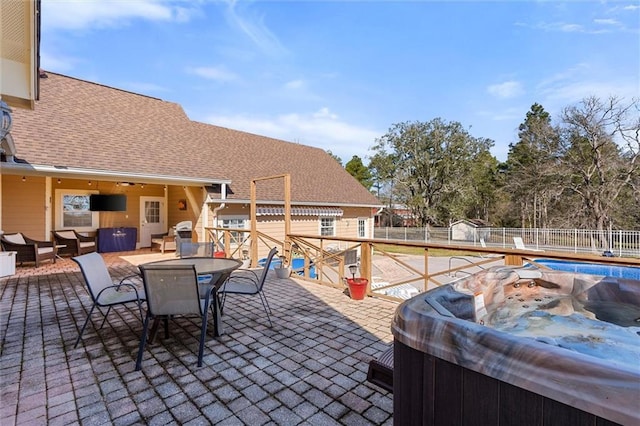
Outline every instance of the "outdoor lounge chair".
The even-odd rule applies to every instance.
[[[271,308],[268,303],[266,296],[263,291],[264,284],[273,258],[277,252],[277,246],[270,250],[265,263],[261,271],[257,271],[252,269],[246,269],[233,272],[218,291],[218,293],[221,298],[221,311],[223,311],[226,300],[228,294],[249,295],[257,295],[259,296],[268,319],[270,327],[272,325],[270,317]]]
[[[147,298],[147,313],[145,319],[136,362],[135,370],[140,371],[144,352],[147,339],[152,339],[153,335],[149,336],[149,323],[152,318],[156,321],[163,319],[165,323],[165,333],[168,333],[168,319],[177,315],[199,316],[201,321],[198,356],[198,367],[202,366],[203,353],[208,319],[208,311],[212,303],[213,285],[207,292],[206,296],[201,299],[199,289],[197,273],[194,265],[174,265],[148,264],[139,266],[142,273],[144,287]],[[152,330],[156,328],[157,324],[153,325]]]
[[[390,392],[393,392],[393,379],[394,357],[394,348],[392,344],[388,349],[375,359],[370,361],[366,380]]]
[[[521,250],[536,251],[541,252],[545,250],[530,248],[526,247],[523,241],[522,237],[513,237],[514,245],[515,243],[515,248]]]
[[[159,249],[164,255],[165,251],[176,251],[176,238],[175,234],[172,228],[170,231],[165,233],[159,234],[151,234],[151,250]]]
[[[4,251],[12,251],[17,252],[16,259],[16,263],[22,264],[24,262],[35,262],[35,267],[38,267],[40,262],[44,260],[51,260],[55,264],[57,252],[54,243],[49,241],[40,241],[29,238],[21,233],[15,233],[11,234],[4,234],[0,237],[0,241]]]
[[[99,329],[103,328],[112,307],[129,303],[135,303],[139,310],[141,322],[143,319],[142,304],[145,300],[145,293],[135,285],[133,279],[140,277],[137,275],[130,275],[125,277],[115,284],[101,255],[96,252],[85,254],[71,259],[78,264],[84,277],[88,292],[92,300],[92,306],[83,325],[74,345],[74,349],[78,345],[95,308],[108,307],[107,311],[101,324]]]
[[[79,256],[88,253],[96,251],[96,237],[89,237],[80,234],[74,230],[61,230],[57,231],[51,231],[57,248],[57,254],[61,256],[64,255]]]

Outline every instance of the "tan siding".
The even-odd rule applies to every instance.
[[[2,207],[3,211],[2,218],[2,230],[6,233],[21,232],[31,238],[41,240],[50,240],[50,235],[46,235],[45,218],[45,178],[29,176],[23,183],[21,176],[16,176],[2,175]]]

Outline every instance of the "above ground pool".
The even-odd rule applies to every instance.
[[[640,280],[640,268],[631,266],[623,266],[603,264],[599,264],[548,259],[536,259],[534,263],[545,266],[551,269],[556,270],[580,273],[622,278]]]
[[[292,272],[301,276],[304,276],[304,258],[293,258],[291,266]],[[277,267],[281,267],[281,259],[273,257],[269,270],[270,269],[272,270]],[[315,266],[311,265],[310,268],[310,278],[316,278]],[[258,265],[263,266],[266,262],[266,258],[258,259]]]
[[[625,425],[640,424],[640,281],[632,279],[551,270],[500,266],[491,268],[418,295],[400,305],[396,311],[392,326],[394,338],[394,420],[402,424],[466,424],[611,424],[602,420]]]

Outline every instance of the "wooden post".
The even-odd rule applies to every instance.
[[[252,268],[257,266],[258,249],[257,220],[257,182],[259,181],[284,178],[284,209],[285,223],[283,247],[283,254],[289,263],[291,263],[291,242],[290,238],[291,218],[291,179],[289,174],[283,174],[274,176],[252,179],[250,188],[251,206],[251,250]]]
[[[256,180],[252,180],[250,187],[250,212],[251,216],[250,227],[250,235],[251,267],[257,267],[258,253],[258,246],[257,223],[257,205],[256,198],[257,194],[256,185]]]
[[[371,288],[372,272],[371,268],[372,262],[372,250],[373,252],[372,244],[367,242],[362,242],[361,245],[360,271],[360,275],[368,280],[368,284],[367,293],[370,293]]]
[[[424,269],[425,273],[424,278],[424,284],[423,291],[427,291],[428,290],[429,280],[429,270],[428,266],[429,260],[429,253],[428,248],[424,248]]]
[[[285,232],[283,247],[284,255],[290,265],[292,265],[291,250],[292,245],[290,240],[291,222],[291,179],[289,174],[283,175],[284,181],[284,214],[285,224],[284,234]]]
[[[523,260],[522,256],[513,254],[507,254],[509,255],[505,255],[504,260],[505,265],[514,266],[522,266],[523,264]]]

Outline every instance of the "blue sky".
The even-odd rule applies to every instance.
[[[429,121],[435,118],[460,122],[474,136],[495,140],[493,154],[503,162],[507,156],[509,143],[517,142],[517,128],[534,102],[540,103],[556,121],[562,109],[590,96],[616,96],[629,100],[640,97],[640,4],[636,1],[330,1],[42,0],[41,64],[43,69],[179,103],[191,119],[330,150],[345,162],[358,154],[366,164],[376,139],[385,134],[393,124],[406,121]]]

